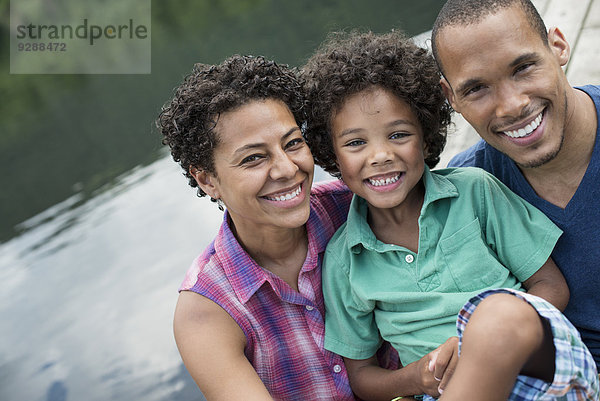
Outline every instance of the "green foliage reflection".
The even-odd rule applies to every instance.
[[[215,63],[234,53],[262,55],[282,63],[300,66],[331,30],[359,28],[382,32],[398,27],[413,35],[429,29],[444,0],[370,0],[177,0],[152,2],[152,75],[9,75],[9,0],[0,0],[0,91],[4,100],[0,103],[0,161],[3,173],[0,195],[0,242],[16,234],[14,225],[79,191],[87,198],[119,175],[138,165],[150,163],[162,154],[159,136],[153,128],[153,121],[172,91],[196,62]]]

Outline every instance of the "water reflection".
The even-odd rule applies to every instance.
[[[182,365],[172,337],[171,324],[178,286],[188,265],[214,236],[222,217],[216,206],[205,199],[197,199],[175,164],[166,157],[147,167],[135,170],[120,179],[112,188],[83,204],[77,195],[24,223],[25,233],[0,246],[0,363],[0,399],[7,400],[170,400],[198,399],[198,390]]]
[[[178,287],[187,267],[215,235],[223,215],[208,199],[198,199],[175,163],[166,156],[147,167],[135,169],[118,180],[113,186],[85,203],[77,194],[22,224],[23,234],[0,246],[0,399],[61,401],[70,400],[198,400],[199,391],[182,364],[172,336],[172,318]],[[316,171],[316,181],[330,177],[322,171]]]
[[[196,198],[176,164],[166,156],[150,165],[134,169],[89,199],[78,193],[19,225],[20,235],[0,245],[0,399],[55,401],[80,400],[199,400],[199,391],[182,364],[172,336],[172,317],[179,285],[189,264],[216,234],[222,215],[211,201]],[[315,172],[315,181],[331,178],[320,169]],[[427,33],[419,38],[420,43],[427,37]]]

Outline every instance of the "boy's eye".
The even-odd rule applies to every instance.
[[[409,133],[403,132],[396,132],[390,135],[390,139],[401,139],[406,137],[410,135]]]
[[[355,139],[346,143],[345,146],[356,147],[356,146],[360,146],[366,143],[365,142],[365,141],[359,139]]]

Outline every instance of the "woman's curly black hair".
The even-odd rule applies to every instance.
[[[218,65],[210,65],[196,64],[192,71],[176,89],[173,99],[164,105],[156,123],[163,136],[162,144],[169,146],[174,160],[179,163],[192,187],[198,186],[189,170],[193,167],[216,175],[214,164],[214,150],[219,142],[219,136],[215,128],[222,113],[231,111],[254,100],[276,99],[284,102],[300,124],[304,121],[303,110],[304,100],[302,88],[297,72],[285,65],[281,65],[261,57],[234,55]],[[205,192],[198,188],[198,196],[206,196]]]
[[[425,161],[432,169],[438,162],[446,141],[447,128],[450,123],[451,109],[444,96],[439,84],[440,74],[434,59],[426,50],[417,46],[401,32],[382,34],[352,32],[348,33],[332,33],[327,40],[307,62],[302,71],[302,77],[305,81],[305,92],[307,99],[307,123],[305,135],[316,162],[333,176],[340,178],[330,134],[331,119],[349,96],[373,87],[380,87],[396,95],[411,107],[422,127],[426,149]]]

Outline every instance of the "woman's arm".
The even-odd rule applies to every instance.
[[[562,274],[553,260],[550,257],[539,270],[523,283],[523,287],[531,294],[541,297],[552,304],[561,311],[564,311],[568,303],[570,296],[570,291]]]
[[[244,350],[246,339],[244,333],[228,313],[215,303],[207,298],[191,291],[182,291],[179,297],[174,318],[174,332],[176,342],[186,368],[208,401],[241,399],[262,401],[273,400],[252,366],[244,355]]]

